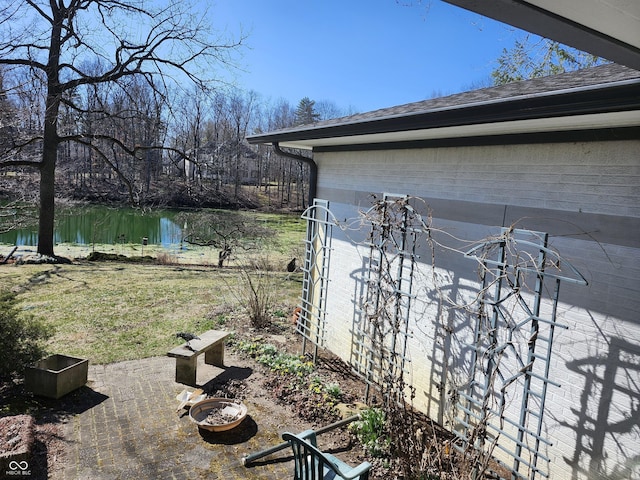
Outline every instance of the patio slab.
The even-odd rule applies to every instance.
[[[250,388],[244,402],[248,408],[248,415],[241,425],[230,431],[217,433],[201,431],[188,419],[188,410],[176,412],[178,402],[175,397],[186,387],[174,381],[175,360],[166,356],[104,365],[90,365],[86,390],[95,399],[92,407],[69,417],[63,428],[65,442],[68,444],[66,457],[52,469],[50,478],[55,480],[148,479],[283,479],[292,477],[293,465],[288,449],[253,464],[248,468],[242,465],[241,457],[280,443],[283,431],[300,431],[311,427],[294,418],[286,407],[276,406],[266,393],[260,393],[260,375],[230,351],[225,359],[226,369],[199,363],[197,383],[202,386],[219,375],[241,375]]]

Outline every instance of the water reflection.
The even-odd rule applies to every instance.
[[[55,243],[69,243],[81,245],[127,243],[141,243],[144,237],[148,238],[148,243],[154,245],[160,245],[166,248],[180,243],[182,238],[182,230],[174,221],[176,212],[161,210],[149,212],[142,212],[138,210],[123,208],[116,209],[104,207],[89,207],[58,214],[54,236]],[[20,246],[27,245],[37,245],[38,241],[37,227],[16,230],[0,235],[0,243],[11,244]]]

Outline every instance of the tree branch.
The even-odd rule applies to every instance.
[[[85,140],[77,136],[74,141],[87,147],[94,151],[116,174],[123,182],[127,187],[129,194],[130,203],[134,204],[135,202],[133,191],[133,184],[122,172],[110,159],[100,148]]]

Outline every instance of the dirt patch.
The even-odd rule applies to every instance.
[[[308,428],[316,430],[352,416],[366,406],[362,403],[366,389],[365,383],[353,373],[349,365],[328,351],[318,350],[314,371],[302,381],[291,376],[274,372],[246,353],[235,352],[254,372],[249,382],[235,380],[228,383],[216,385],[211,395],[251,400],[262,396],[268,404],[269,411],[290,417],[287,427],[293,432],[300,432]],[[365,460],[372,464],[370,479],[405,479],[403,462],[410,462],[414,465],[425,465],[424,478],[440,478],[444,480],[466,478],[461,472],[466,468],[467,461],[461,453],[452,448],[453,435],[418,412],[411,412],[412,422],[401,420],[402,425],[394,425],[391,429],[391,436],[396,429],[412,430],[403,437],[423,446],[423,450],[414,458],[395,458],[373,455],[363,447],[351,429],[344,425],[322,433],[317,440],[321,449],[336,456],[349,465],[356,466]],[[236,331],[235,341],[238,345],[242,340],[262,344],[273,344],[281,351],[296,355],[301,353],[302,339],[295,331],[295,325],[289,320],[272,323],[268,329],[254,330],[244,327],[231,318],[225,328]],[[369,392],[369,406],[380,406],[380,392],[372,387]],[[309,362],[312,358],[308,352],[305,357]],[[397,450],[406,450],[400,445]],[[398,438],[390,438],[393,443]],[[495,478],[489,475],[485,478]]]
[[[33,418],[28,415],[18,415],[0,418],[0,454],[4,457],[9,457],[24,452],[30,452],[33,444]]]
[[[288,418],[287,429],[295,434],[310,428],[317,430],[354,415],[362,408],[367,407],[362,403],[366,385],[352,373],[348,365],[328,351],[319,351],[314,371],[303,381],[291,375],[274,372],[247,354],[237,351],[232,345],[228,351],[235,357],[233,363],[239,370],[228,379],[223,374],[204,387],[208,396],[232,398],[262,405],[269,409],[273,418]],[[223,328],[236,331],[234,342],[247,341],[274,345],[282,352],[298,356],[302,350],[302,339],[295,331],[295,326],[287,319],[272,323],[267,329],[256,330],[237,324],[238,320],[229,319]],[[388,468],[382,468],[383,462],[368,455],[346,425],[322,433],[317,439],[320,448],[335,455],[348,464],[355,466],[366,460],[381,467],[371,472],[371,479],[390,479]],[[245,368],[252,371],[251,378],[242,379],[241,371]],[[333,393],[327,393],[325,386],[332,386]],[[269,427],[273,431],[279,431],[277,424]],[[274,439],[274,445],[282,441],[279,437]],[[306,359],[310,361],[312,356],[307,355]]]
[[[64,420],[67,414],[54,407],[53,400],[34,398],[32,394],[26,390],[22,383],[7,382],[0,384],[0,403],[3,407],[1,414],[6,416],[0,418],[0,452],[6,454],[9,462],[13,460],[19,460],[18,464],[11,465],[16,469],[26,472],[30,472],[29,478],[35,480],[45,480],[50,478],[51,474],[62,466],[67,446],[62,434]],[[0,462],[0,477],[4,478],[5,473],[9,468],[8,463]],[[10,455],[21,450],[26,447],[26,455],[17,457]],[[12,414],[13,410],[27,410],[29,414]],[[69,406],[65,403],[58,403],[62,410]]]

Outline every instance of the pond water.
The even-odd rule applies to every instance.
[[[141,244],[143,238],[147,237],[149,245],[159,245],[166,248],[180,244],[182,237],[182,228],[176,224],[175,219],[177,212],[166,210],[157,210],[146,212],[129,208],[113,208],[98,206],[92,206],[62,211],[57,214],[57,218],[54,239],[55,243],[69,243],[78,245],[132,243]],[[0,234],[0,243],[22,246],[27,245],[37,245],[38,241],[37,225],[30,229],[15,230],[4,234]]]

